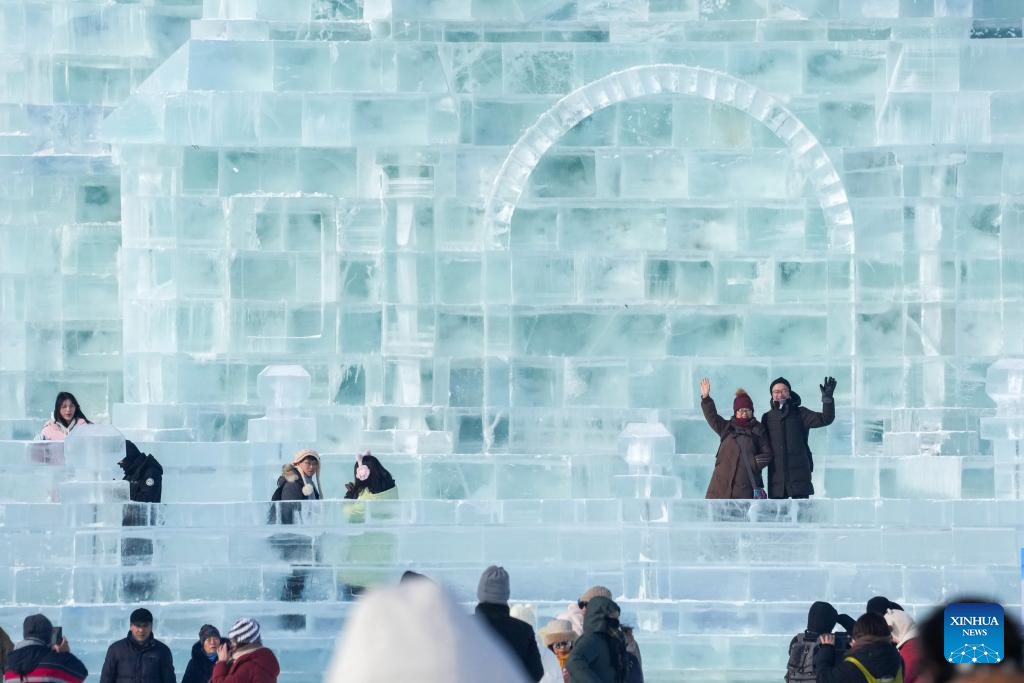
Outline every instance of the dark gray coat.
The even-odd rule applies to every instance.
[[[595,597],[588,602],[583,628],[583,634],[577,641],[566,663],[570,683],[622,683],[626,680],[627,654],[622,640],[616,636],[611,615],[620,611],[618,605],[613,601],[604,597]]]
[[[523,665],[523,669],[534,682],[543,679],[544,671],[533,628],[525,622],[511,616],[508,604],[479,603],[475,610],[476,616],[482,619],[495,634],[507,645],[509,649]]]
[[[127,637],[112,644],[108,649],[101,673],[100,683],[176,683],[172,654],[169,648],[151,635],[146,641],[139,643],[129,633]]]

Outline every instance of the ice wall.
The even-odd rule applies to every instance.
[[[0,345],[0,428],[5,435],[28,435],[53,408],[53,397],[60,388],[72,386],[90,415],[109,416],[112,403],[122,400],[122,334],[117,255],[121,242],[120,171],[111,163],[109,146],[97,134],[103,117],[127,99],[149,74],[189,37],[189,21],[200,16],[201,0],[183,0],[172,3],[103,3],[74,0],[12,0],[0,4],[0,318],[4,331]],[[30,424],[11,420],[31,416]]]
[[[95,471],[79,474],[75,447],[0,441],[0,568],[0,618],[8,626],[39,606],[59,617],[92,667],[123,626],[127,603],[146,603],[182,662],[199,620],[225,625],[242,612],[260,617],[291,681],[310,681],[326,660],[325,634],[343,623],[351,574],[389,582],[408,566],[447,581],[469,601],[479,569],[496,560],[511,568],[515,595],[551,617],[586,584],[609,584],[639,628],[650,680],[759,681],[780,676],[785,644],[803,622],[807,603],[824,598],[853,613],[871,593],[884,593],[917,611],[964,592],[985,593],[1016,607],[1022,541],[1019,354],[1024,353],[1022,204],[1024,163],[1021,6],[992,0],[211,0],[199,2],[18,2],[0,3],[0,437],[25,436],[37,429],[58,387],[74,389],[91,416],[106,416],[166,465],[165,506],[136,511]],[[838,421],[813,435],[817,501],[749,505],[703,501],[715,441],[697,410],[697,383],[706,375],[722,405],[740,384],[763,410],[770,378],[785,374],[813,408],[822,375],[838,377]],[[362,522],[351,524],[335,501],[311,507],[285,549],[266,523],[268,494],[294,439],[324,452],[327,495],[339,497],[356,447],[384,455],[400,484],[402,500],[370,506]],[[367,544],[383,551],[374,561],[351,551]]]
[[[1015,83],[1004,66],[1016,55],[1015,11],[1003,4],[782,2],[718,3],[283,3],[210,3],[188,42],[104,124],[125,175],[122,293],[125,399],[205,438],[241,438],[256,397],[255,374],[270,362],[299,362],[310,370],[323,439],[344,445],[353,429],[440,432],[463,452],[607,449],[626,422],[656,418],[670,426],[683,453],[703,450],[711,443],[695,411],[695,382],[709,374],[719,392],[745,385],[763,408],[769,379],[785,373],[813,406],[821,375],[839,378],[840,419],[815,448],[818,453],[980,455],[976,419],[992,405],[982,390],[983,371],[999,356],[1021,352],[1018,316],[1006,314],[1020,304],[1016,195],[1021,161],[1013,121]],[[678,67],[674,85],[646,72],[596,93],[592,84],[614,72],[659,63]],[[536,123],[526,148],[512,145]]]

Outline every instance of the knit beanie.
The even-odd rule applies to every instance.
[[[595,585],[584,592],[579,599],[580,602],[588,602],[596,597],[605,597],[609,599],[613,598],[611,591],[607,587],[599,585]]]
[[[48,618],[42,614],[35,614],[26,617],[23,623],[23,637],[25,640],[34,639],[48,644],[52,636],[53,628],[52,624]]]
[[[506,604],[510,596],[510,579],[506,570],[496,565],[490,565],[482,574],[479,581],[477,592],[478,601],[482,603]]]
[[[260,625],[255,619],[249,618],[240,618],[234,624],[230,630],[228,635],[229,639],[239,646],[253,643],[260,640]]]
[[[733,411],[734,413],[741,409],[745,408],[753,411],[754,406],[751,398],[745,390],[741,388],[737,388],[733,404]]]
[[[788,380],[783,377],[779,377],[775,379],[770,383],[770,392],[773,387],[778,384],[782,384],[786,386],[787,390],[792,390],[791,384]]]
[[[216,627],[205,623],[200,629],[198,638],[200,643],[205,643],[206,640],[212,637],[221,638],[219,631]]]
[[[320,460],[320,456],[318,452],[308,448],[299,450],[295,455],[292,464],[296,466],[298,465],[307,458],[312,458],[316,460],[319,466]]]
[[[130,623],[133,625],[153,625],[153,615],[147,608],[138,608],[131,613],[130,618]]]

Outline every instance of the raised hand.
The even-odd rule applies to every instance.
[[[832,399],[837,383],[834,377],[829,376],[824,379],[824,383],[818,386],[821,392],[822,398]]]
[[[227,662],[229,658],[229,645],[225,640],[219,647],[217,651],[218,662]]]
[[[835,637],[831,632],[826,634],[821,634],[819,637],[819,643],[822,645],[835,645]]]
[[[700,386],[701,398],[708,398],[710,394],[710,390],[711,386],[710,381],[707,377],[701,379]]]

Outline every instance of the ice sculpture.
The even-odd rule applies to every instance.
[[[300,409],[309,396],[311,381],[309,373],[299,366],[270,366],[259,373],[257,381],[260,398],[264,401],[268,410],[264,417],[249,421],[248,432],[250,441],[259,442],[285,442],[308,443],[316,441],[316,422],[311,418],[302,416]]]

